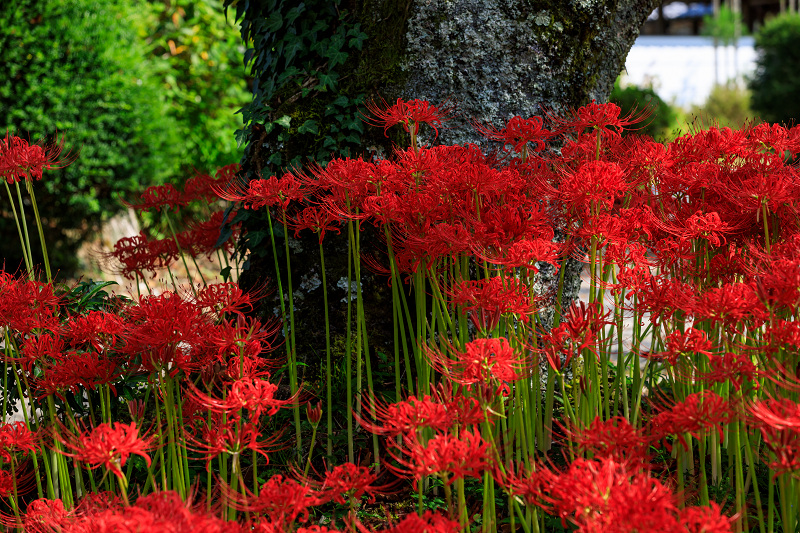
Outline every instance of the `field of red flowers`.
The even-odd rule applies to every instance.
[[[42,236],[33,187],[46,170],[70,163],[59,145],[38,145],[10,135],[0,141],[0,170],[17,224],[28,272],[0,272],[0,326],[3,332],[3,422],[0,426],[0,519],[6,528],[35,532],[143,531],[370,532],[545,531],[715,533],[728,531],[791,532],[800,529],[800,172],[800,129],[767,124],[692,132],[664,145],[634,133],[639,117],[621,116],[617,105],[593,103],[563,115],[511,119],[505,126],[475,124],[494,148],[425,145],[417,134],[424,125],[433,139],[454,110],[453,106],[401,100],[369,106],[370,123],[385,129],[402,125],[411,141],[386,160],[335,159],[324,165],[245,182],[236,164],[192,179],[180,190],[171,185],[151,187],[132,206],[162,213],[170,235],[160,240],[141,235],[118,242],[112,255],[125,275],[145,284],[146,293],[128,297],[113,294],[108,283],[84,281],[68,287],[53,282],[43,241],[44,273],[35,268],[24,209],[32,208]],[[293,232],[318,235],[323,291],[327,291],[323,240],[334,231],[347,237],[349,267],[346,342],[334,350],[329,329],[318,402],[305,389],[298,360],[289,241]],[[275,263],[278,318],[252,316],[256,295],[244,293],[235,283],[178,285],[168,268],[206,254],[229,255],[231,246],[217,248],[220,225],[238,233],[234,209],[210,213],[206,222],[181,225],[183,207],[217,205],[221,197],[241,209],[262,209],[269,215],[268,242]],[[372,386],[376,365],[360,283],[363,268],[381,272],[388,280],[394,341],[387,363],[395,388],[383,392]],[[589,302],[562,302],[567,258],[585,262],[590,275]],[[384,237],[380,256],[364,256],[359,235],[368,224]],[[173,290],[152,290],[146,279],[166,268]],[[343,358],[345,396],[334,398],[336,357]],[[380,520],[373,512],[398,499],[406,502]]]

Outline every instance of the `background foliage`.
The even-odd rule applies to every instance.
[[[765,122],[796,123],[800,117],[800,71],[797,67],[800,63],[800,14],[790,13],[775,18],[766,23],[762,29],[755,35],[755,46],[759,55],[756,73],[750,84],[752,92],[752,108]]]
[[[158,2],[141,0],[22,0],[0,10],[0,45],[4,51],[0,66],[5,75],[0,81],[0,128],[35,140],[64,136],[66,146],[81,155],[70,167],[47,173],[36,191],[42,213],[47,213],[46,228],[53,266],[67,276],[76,269],[75,249],[96,229],[100,221],[120,209],[119,196],[131,197],[148,185],[169,181],[177,183],[193,174],[192,168],[206,171],[238,160],[233,132],[242,122],[234,113],[249,99],[237,30],[226,20],[219,0]],[[12,271],[19,262],[18,242],[0,242],[0,253]],[[11,215],[0,218],[0,232],[13,232]]]
[[[658,140],[664,140],[676,126],[676,113],[674,109],[656,94],[653,89],[629,85],[622,89],[618,79],[610,96],[609,101],[618,105],[621,109],[621,114],[625,116],[631,113],[637,114],[649,109],[647,112],[650,116],[630,132],[643,135],[648,135]]]

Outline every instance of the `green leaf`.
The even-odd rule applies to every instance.
[[[275,32],[281,28],[283,22],[281,13],[276,10],[271,13],[267,18],[265,22],[265,29],[271,32]]]
[[[290,126],[291,121],[291,117],[287,115],[285,115],[280,118],[277,120],[273,122],[277,124],[278,124],[288,129]]]
[[[307,119],[298,129],[298,133],[310,133],[317,134],[319,131],[316,120],[311,119]]]

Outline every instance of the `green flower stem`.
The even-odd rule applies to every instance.
[[[170,216],[169,216],[166,207],[162,211],[163,217],[166,221],[173,239],[177,248],[186,271],[187,277],[189,280],[191,289],[195,297],[197,296],[197,291],[192,280],[191,274],[185,254],[180,244]],[[201,277],[205,286],[206,284],[201,272]],[[173,283],[174,285],[174,278]]]
[[[24,234],[24,243],[23,252],[26,253],[29,260],[29,267],[28,272],[30,279],[34,279],[35,275],[34,270],[33,257],[31,249],[29,233],[25,216],[24,205],[19,184],[18,182],[15,182],[15,186],[20,209],[20,217],[22,221],[22,226]]]
[[[28,252],[28,247],[26,247],[26,242],[20,222],[20,217],[17,215],[16,204],[7,181],[3,179],[3,182],[8,193],[9,199],[19,236],[27,273],[32,276],[33,268],[32,259]],[[25,234],[27,234],[27,226],[25,226]],[[24,217],[23,219],[23,225],[25,224]]]
[[[325,323],[326,353],[326,395],[327,411],[326,415],[327,427],[327,444],[326,451],[328,456],[333,456],[333,411],[332,388],[332,370],[330,330],[327,284],[324,254],[321,237],[319,243],[319,247],[321,271]]]
[[[48,283],[52,281],[51,270],[42,225],[33,188],[33,182],[29,174],[26,180],[26,186],[30,197],[40,239],[43,258],[46,274],[46,278]]]

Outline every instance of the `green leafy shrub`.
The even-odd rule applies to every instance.
[[[118,210],[117,194],[140,189],[144,185],[159,182],[177,173],[182,140],[165,115],[160,91],[143,61],[146,53],[137,38],[128,17],[134,6],[127,0],[24,0],[0,11],[0,46],[3,50],[0,68],[5,74],[0,82],[0,129],[25,137],[37,133],[50,140],[62,135],[68,148],[81,155],[71,166],[49,173],[38,188],[39,208],[48,216],[44,222],[47,240],[51,243],[51,261],[56,269],[68,274],[76,265],[74,250],[105,215]],[[0,243],[0,250],[9,268],[15,268],[19,260],[18,244],[9,239]],[[0,218],[0,231],[5,235],[15,232],[10,215]],[[6,201],[1,209],[9,209]]]
[[[168,105],[168,116],[174,120],[176,128],[182,140],[184,171],[179,178],[193,176],[192,167],[204,171],[224,166],[241,158],[233,132],[242,128],[242,117],[237,112],[252,100],[246,78],[247,70],[241,61],[245,50],[233,20],[225,16],[221,0],[140,0],[135,20],[138,24],[137,33],[148,47],[147,61],[152,65],[164,98]]]
[[[800,71],[797,67],[800,62],[800,14],[793,13],[779,16],[767,22],[755,37],[755,47],[759,54],[756,73],[750,84],[752,92],[752,107],[762,120],[769,122],[796,123],[800,117]]]
[[[661,139],[667,136],[676,123],[676,114],[672,107],[657,95],[652,89],[633,86],[628,86],[623,89],[617,81],[608,101],[620,106],[622,116],[647,110],[650,116],[642,123],[637,126],[633,133],[648,135],[656,139]]]

